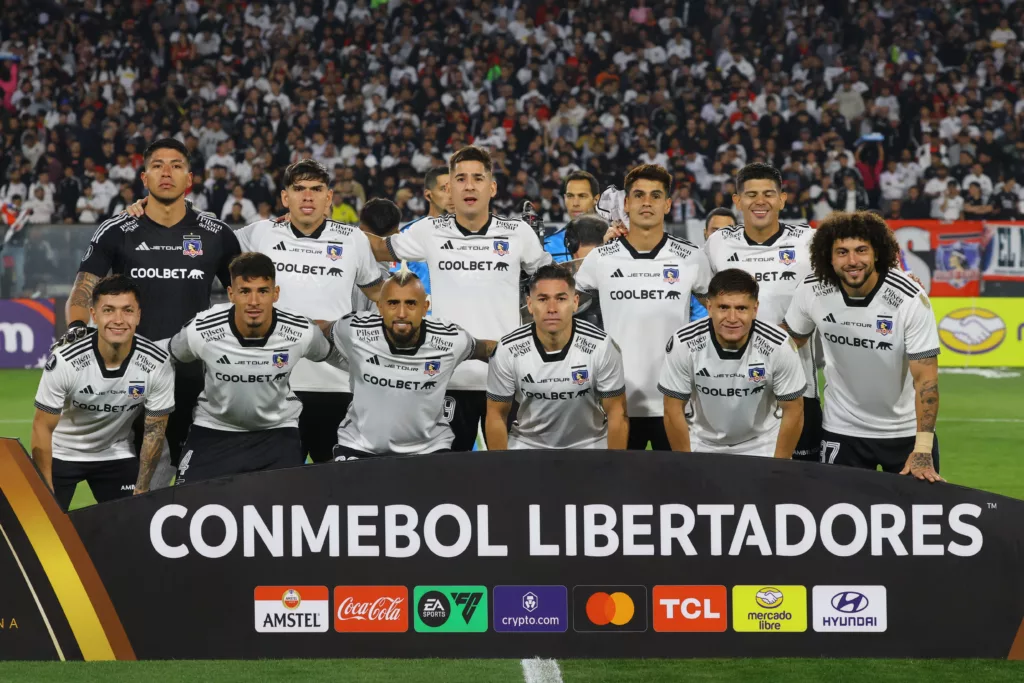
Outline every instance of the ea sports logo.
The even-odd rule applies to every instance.
[[[869,601],[867,597],[859,592],[851,591],[844,591],[834,595],[831,600],[831,605],[836,611],[844,613],[858,613],[868,608]]]
[[[432,627],[440,627],[446,623],[451,613],[451,606],[447,597],[441,591],[428,591],[421,597],[417,606],[420,620],[427,626]]]
[[[302,601],[299,592],[293,589],[287,589],[282,596],[282,603],[286,609],[293,610],[298,608]]]
[[[629,623],[635,612],[635,606],[630,596],[622,592],[615,592],[610,594],[603,592],[596,592],[588,599],[586,605],[586,613],[591,622],[599,626],[610,624],[621,626]]]
[[[938,327],[939,336],[943,345],[953,352],[970,355],[987,353],[997,348],[1006,337],[1006,324],[997,314],[985,309],[975,308],[963,308],[952,311],[943,318]]]
[[[783,603],[784,598],[783,594],[778,588],[767,587],[758,591],[755,596],[755,600],[758,605],[764,608],[773,609],[780,607]]]

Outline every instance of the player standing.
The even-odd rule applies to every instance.
[[[780,224],[779,215],[788,197],[782,190],[782,176],[777,169],[765,163],[751,163],[742,168],[736,176],[737,193],[732,200],[743,218],[742,224],[718,230],[708,237],[705,248],[713,273],[736,267],[751,274],[759,286],[758,319],[766,323],[780,326],[798,284],[811,272],[809,244],[814,232],[808,224]],[[798,460],[817,460],[821,436],[821,409],[812,344],[799,349],[807,380],[805,392],[803,432],[793,455]]]
[[[282,204],[288,209],[287,219],[262,220],[240,229],[236,235],[243,251],[263,253],[274,261],[277,273],[276,283],[280,288],[280,308],[316,320],[336,320],[352,311],[354,292],[358,291],[370,301],[376,301],[383,280],[365,234],[355,226],[347,225],[323,217],[332,200],[329,174],[318,162],[306,159],[286,168],[281,195]],[[341,369],[303,359],[297,359],[290,378],[291,387],[302,404],[299,427],[303,455],[308,454],[315,463],[331,461],[338,427],[352,399],[348,373]]]
[[[486,430],[488,447],[496,450],[568,448],[626,449],[630,424],[626,414],[625,384],[621,354],[609,336],[597,327],[572,317],[580,302],[572,275],[562,266],[550,265],[539,269],[531,281],[528,308],[535,322],[517,329],[502,339],[489,363]],[[507,421],[514,400],[519,402],[517,418],[510,435]]]
[[[87,481],[98,503],[145,492],[165,444],[164,434],[169,415],[174,408],[174,369],[165,350],[136,333],[141,314],[139,287],[123,275],[111,275],[98,280],[93,287],[90,314],[97,327],[84,337],[54,349],[47,361],[36,395],[31,447],[33,459],[47,485],[52,489],[62,509],[67,510],[79,482]],[[144,412],[144,440],[138,460],[133,442],[132,422]]]
[[[803,396],[806,380],[796,347],[783,328],[754,319],[758,312],[758,285],[751,274],[738,269],[726,269],[713,276],[708,291],[709,319],[694,322],[677,331],[668,341],[667,354],[658,387],[663,395],[666,429],[674,451],[740,454],[790,459],[801,433],[803,413]],[[694,404],[693,431],[692,437],[683,412],[691,398]]]
[[[465,361],[473,359],[486,362],[496,346],[494,341],[475,339],[460,327],[438,318],[425,319],[429,305],[425,291],[418,277],[410,271],[402,270],[385,282],[378,304],[379,314],[361,314],[348,316],[333,323],[321,323],[322,329],[328,326],[338,352],[336,358],[348,364],[352,375],[353,403],[339,430],[335,456],[341,460],[388,454],[422,454],[450,449],[455,436],[444,418],[446,388],[457,367]]]
[[[657,384],[665,354],[665,339],[690,320],[690,293],[705,294],[711,276],[706,256],[696,245],[665,233],[665,217],[671,209],[671,176],[662,167],[641,164],[626,175],[624,208],[629,217],[630,227],[627,235],[595,249],[584,259],[576,277],[577,289],[598,295],[606,330],[622,351],[626,380],[627,404],[630,423],[628,448],[632,450],[644,450],[649,442],[654,450],[670,450],[663,422],[663,403]]]
[[[423,194],[428,204],[428,214],[407,224],[401,228],[400,232],[405,232],[418,223],[443,216],[454,212],[450,189],[450,174],[447,166],[440,166],[429,169],[424,177],[424,189]],[[419,277],[428,296],[430,295],[430,275],[427,263],[420,261],[412,261],[406,263],[407,268]],[[401,263],[395,262],[391,264],[390,272],[397,272],[400,268]]]
[[[520,270],[530,274],[551,261],[531,226],[522,220],[493,216],[488,208],[497,191],[490,154],[482,148],[470,146],[458,150],[450,159],[450,184],[455,213],[419,222],[406,231],[383,240],[370,238],[375,257],[381,261],[419,260],[427,262],[431,277],[431,314],[452,321],[477,338],[498,339],[519,326]],[[483,362],[466,362],[455,371],[446,399],[446,414],[451,416],[451,427],[455,435],[452,451],[472,450],[486,407],[487,368]]]
[[[939,407],[938,370],[939,339],[935,319],[926,293],[898,269],[899,247],[883,218],[868,212],[831,214],[816,231],[810,246],[813,273],[798,286],[785,317],[786,326],[800,345],[817,329],[823,342],[827,388],[820,453],[822,462],[895,472],[934,482],[939,480],[939,447],[934,431]]]
[[[299,466],[305,460],[297,423],[302,407],[290,388],[289,379],[299,359],[326,360],[333,346],[310,319],[275,307],[279,294],[274,261],[262,253],[243,253],[230,263],[229,303],[215,306],[195,317],[170,342],[171,356],[182,362],[202,361],[206,383],[196,410],[195,421],[188,434],[178,472],[177,484],[232,474]]]
[[[731,210],[723,207],[719,207],[709,212],[705,219],[704,237],[706,242],[710,237],[713,234],[724,228],[733,227],[735,224],[735,218]]]
[[[123,213],[99,225],[82,260],[66,309],[68,331],[58,344],[71,343],[87,334],[92,292],[100,278],[111,272],[129,276],[138,285],[141,307],[148,313],[139,323],[139,333],[151,340],[167,340],[200,311],[209,308],[212,284],[216,276],[226,287],[229,283],[228,263],[241,252],[235,235],[225,223],[208,215],[197,213],[185,202],[185,194],[193,184],[188,151],[181,142],[168,138],[153,142],[145,152],[142,179],[152,201],[145,202],[144,215],[137,217]],[[171,464],[177,465],[203,382],[201,364],[177,366],[175,381],[175,409],[168,421],[166,432]],[[172,467],[164,467],[154,477],[153,487],[169,486],[173,471]]]

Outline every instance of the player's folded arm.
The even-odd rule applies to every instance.
[[[597,391],[597,395],[599,399],[608,399],[613,398],[624,395],[626,390],[624,385],[619,388],[607,391]]]

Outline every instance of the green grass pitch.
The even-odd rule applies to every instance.
[[[67,683],[134,681],[145,680],[149,683],[189,681],[356,681],[360,683],[455,682],[478,683],[524,681],[523,668],[518,660],[282,660],[250,662],[24,663],[0,663],[0,682]],[[564,683],[637,683],[649,681],[784,681],[788,683],[869,680],[875,683],[894,681],[1024,681],[1024,663],[991,661],[841,660],[740,660],[559,660]],[[942,475],[952,482],[1024,500],[1024,464],[1019,453],[1024,438],[1024,378],[988,379],[976,376],[943,374],[940,379],[941,401],[938,431],[942,455]],[[32,400],[38,382],[39,370],[0,370],[0,435],[20,438],[27,448],[31,436]],[[78,507],[94,503],[87,485],[80,485],[72,505]]]

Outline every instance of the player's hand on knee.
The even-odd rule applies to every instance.
[[[900,475],[905,475],[909,474],[920,480],[927,481],[931,483],[946,481],[934,470],[934,462],[930,453],[915,453],[910,454]]]
[[[74,343],[88,336],[91,330],[86,324],[80,321],[72,321],[69,325],[67,331],[53,343],[50,347],[51,352],[60,347]]]
[[[137,218],[142,217],[145,212],[145,207],[148,201],[148,197],[144,197],[138,200],[127,207],[123,212]]]

